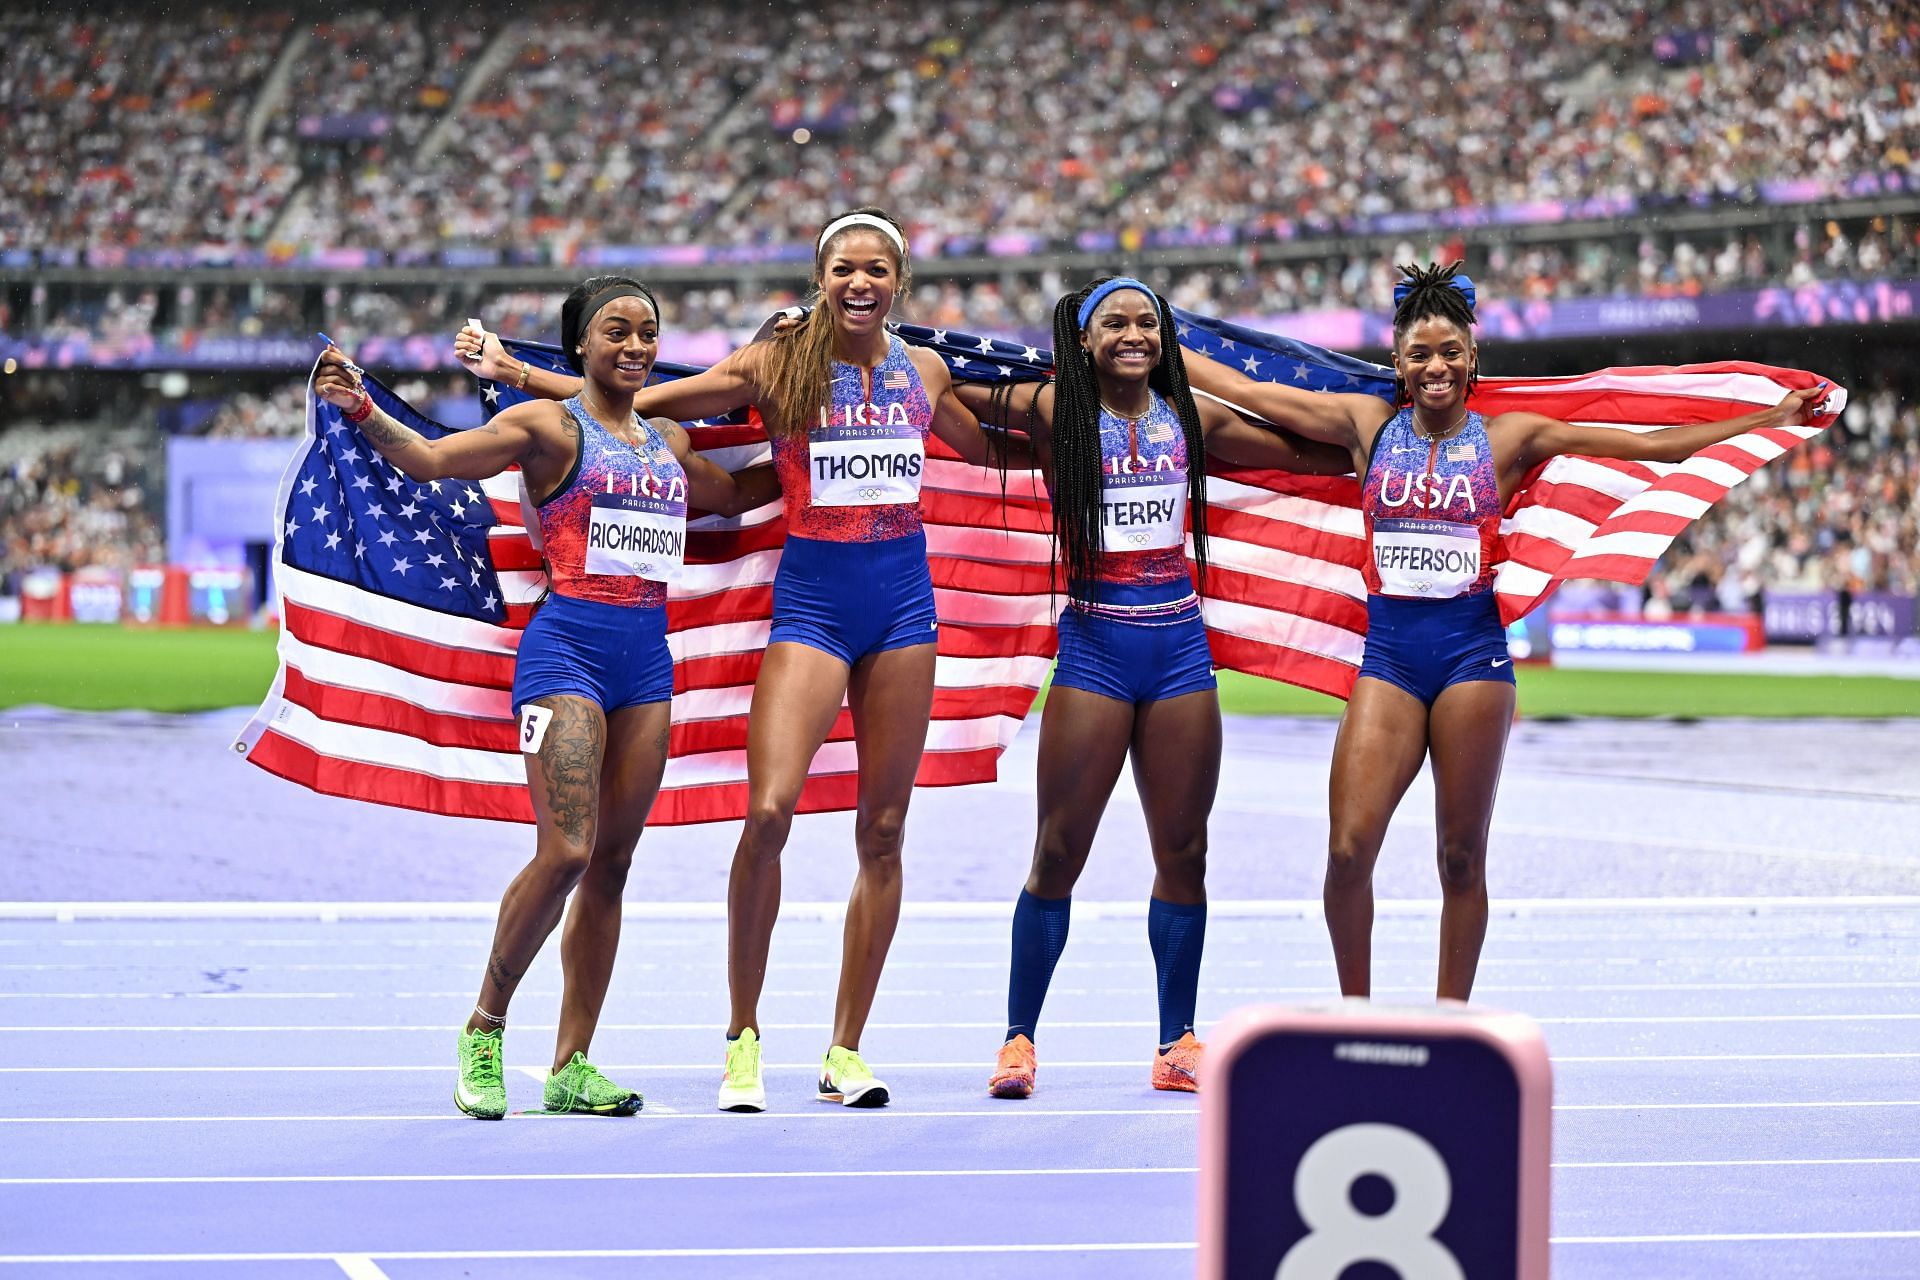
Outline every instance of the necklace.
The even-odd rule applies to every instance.
[[[592,403],[595,398],[589,392],[583,392],[581,399],[592,417],[615,438],[635,449],[640,449],[643,443],[638,415],[629,410],[624,423],[619,426],[610,425],[605,418],[594,412],[596,406]],[[615,422],[620,422],[620,414],[614,413],[612,417]]]
[[[1136,414],[1128,414],[1114,408],[1102,398],[1099,401],[1102,409],[1116,418],[1129,422],[1137,422],[1143,419],[1151,413],[1153,406],[1150,398],[1146,408]]]
[[[1440,432],[1429,434],[1421,429],[1417,416],[1410,420],[1411,428],[1416,437],[1424,441],[1433,442],[1445,439],[1453,435],[1464,426],[1468,416],[1467,412],[1463,409],[1461,416],[1444,430]]]

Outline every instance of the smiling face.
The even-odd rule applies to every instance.
[[[900,288],[901,264],[898,248],[882,233],[874,229],[854,227],[840,233],[829,242],[822,257],[820,285],[825,303],[837,328],[852,336],[863,336],[880,329]]]
[[[1477,349],[1470,334],[1451,321],[1437,317],[1427,317],[1414,321],[1400,336],[1393,354],[1394,365],[1416,406],[1437,414],[1449,413],[1465,402],[1469,381],[1477,365]]]
[[[1137,383],[1144,380],[1160,360],[1163,345],[1157,301],[1136,289],[1122,288],[1104,298],[1096,308],[1082,334],[1082,347],[1088,352],[1098,378],[1104,382]]]
[[[586,378],[612,391],[630,396],[645,385],[657,356],[659,321],[651,305],[643,297],[619,297],[605,304],[589,321],[580,353]]]

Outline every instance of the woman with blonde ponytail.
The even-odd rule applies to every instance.
[[[928,732],[938,631],[918,499],[929,430],[976,465],[987,461],[987,444],[974,417],[955,398],[948,371],[936,354],[908,347],[885,326],[889,312],[911,283],[911,262],[904,230],[885,210],[865,207],[827,222],[815,244],[813,309],[806,321],[736,352],[705,373],[641,391],[635,409],[683,421],[754,407],[766,423],[784,499],[787,536],[775,585],[770,641],[755,685],[748,734],[748,813],[731,869],[728,916],[731,1017],[719,1107],[735,1111],[763,1111],[758,1007],[780,895],[780,859],[811,760],[831,731],[844,698],[851,710],[859,769],[855,837],[859,871],[848,909],[832,1041],[815,1096],[848,1106],[884,1106],[890,1094],[859,1057],[860,1040],[899,914],[904,820]]]

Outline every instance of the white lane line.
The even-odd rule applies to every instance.
[[[0,1025],[0,1034],[51,1034],[118,1033],[144,1034],[225,1033],[252,1034],[324,1032],[328,1034],[447,1033],[446,1024],[304,1024],[184,1025],[124,1024],[64,1024]],[[1920,1021],[1920,1012],[1837,1012],[1833,1013],[1774,1014],[1579,1015],[1533,1017],[1539,1025],[1667,1025],[1775,1024]],[[869,1023],[868,1031],[1005,1031],[1005,1021],[961,1021]],[[600,1032],[708,1032],[719,1024],[711,1020],[687,1023],[600,1024]],[[1047,1020],[1049,1028],[1137,1030],[1159,1027],[1152,1020]],[[774,1033],[831,1031],[831,1023],[770,1023],[767,1028]],[[557,1024],[515,1023],[519,1031],[555,1031]]]
[[[346,1123],[447,1122],[473,1123],[471,1118],[454,1112],[426,1114],[125,1116],[57,1117],[0,1117],[0,1124],[130,1124],[332,1122]],[[864,1110],[865,1116],[916,1119],[972,1119],[1023,1116],[1030,1118],[1143,1116],[1160,1118],[1197,1117],[1198,1105],[1169,1101],[1165,1106],[1141,1108],[1076,1109],[1037,1109],[1029,1105],[1009,1107],[984,1106],[978,1110],[952,1111],[913,1111],[889,1107]],[[749,1123],[831,1118],[847,1109],[836,1106],[832,1111],[818,1106],[809,1109],[751,1114],[712,1112],[673,1113],[644,1111],[632,1121],[642,1124],[650,1114],[660,1120],[714,1120]]]
[[[1617,1161],[1553,1162],[1554,1170],[1598,1170],[1652,1168],[1711,1168],[1908,1165],[1920,1165],[1920,1157],[1810,1157],[1803,1158]]]
[[[343,1255],[315,1252],[79,1254],[0,1255],[0,1264],[89,1264],[335,1261],[344,1256],[363,1256],[384,1261],[454,1261],[798,1257],[1052,1254],[1193,1251],[1194,1242],[1084,1242],[1080,1243],[801,1246],[779,1247],[523,1250],[384,1251],[362,1255]]]
[[[368,1255],[338,1255],[333,1259],[341,1268],[349,1280],[390,1280],[386,1273]]]
[[[629,1171],[528,1173],[97,1176],[81,1177],[3,1177],[0,1184],[13,1186],[416,1183],[726,1181],[898,1178],[960,1178],[1194,1176],[1200,1172],[1198,1165],[1154,1168],[1077,1168],[809,1170],[751,1171]],[[1553,1162],[1554,1170],[1808,1167],[1813,1166],[1859,1167],[1920,1165],[1920,1157],[1835,1157],[1809,1158]]]
[[[542,1250],[386,1251],[362,1256],[387,1261],[453,1261],[796,1257],[854,1257],[1169,1252],[1190,1252],[1197,1246],[1189,1242],[1092,1242],[1011,1244],[834,1246],[741,1248]],[[1881,1231],[1734,1233],[1679,1235],[1552,1237],[1554,1245],[1592,1245],[1801,1241],[1855,1241],[1920,1239],[1920,1230],[1885,1230]],[[0,1264],[88,1264],[336,1261],[344,1255],[313,1252],[185,1253],[0,1255]]]
[[[465,1121],[470,1118],[452,1113],[377,1115],[205,1115],[143,1116],[0,1116],[0,1125],[67,1124],[226,1123],[333,1122],[354,1123]],[[1598,1112],[1891,1109],[1920,1108],[1920,1099],[1866,1099],[1858,1100],[1791,1100],[1554,1104],[1553,1113]],[[974,1110],[922,1111],[888,1108],[871,1110],[870,1115],[912,1119],[977,1119],[1019,1116],[1040,1117],[1139,1116],[1161,1117],[1198,1115],[1198,1105],[1180,1105],[1170,1101],[1166,1106],[1140,1108],[1072,1109],[1039,1110],[1031,1107],[984,1107]],[[640,1113],[663,1119],[727,1120],[750,1123],[758,1119],[823,1118],[831,1114],[823,1109],[760,1114],[744,1117],[718,1111],[683,1113],[664,1108]]]
[[[1920,1107],[1920,1100],[1793,1100],[1555,1104],[1553,1112],[1615,1112],[1721,1110],[1784,1110],[1890,1108]]]
[[[400,1183],[694,1181],[903,1178],[1072,1177],[1197,1175],[1198,1166],[1155,1168],[1065,1168],[761,1171],[709,1171],[695,1172],[637,1171],[525,1173],[259,1175],[106,1176],[100,1177],[0,1178],[0,1185],[33,1186],[99,1185]]]
[[[0,1066],[0,1075],[97,1073],[126,1074],[369,1073],[452,1072],[453,1067],[440,1063],[423,1064],[225,1065],[149,1065],[103,1066],[88,1065]],[[1879,1051],[1859,1053],[1820,1053],[1579,1055],[1553,1056],[1553,1064],[1658,1065],[1680,1063],[1825,1062],[1920,1060],[1920,1052]],[[699,1072],[711,1069],[712,1061],[685,1063],[602,1063],[607,1072]],[[890,1062],[886,1069],[891,1074],[921,1070],[985,1070],[984,1058],[955,1061]],[[1138,1069],[1144,1059],[1096,1060],[1050,1060],[1048,1070],[1091,1069]],[[764,1071],[818,1071],[817,1061],[761,1064]],[[513,1069],[544,1079],[544,1068],[524,1065]]]
[[[1661,982],[1562,984],[1491,984],[1478,987],[1477,995],[1557,993],[1597,994],[1695,992],[1871,991],[1920,989],[1920,979],[1908,980],[1795,981],[1783,982]],[[158,991],[76,992],[0,991],[0,1000],[204,1000],[216,1002],[310,1000],[463,1000],[471,995],[471,988],[445,991],[297,991],[275,992],[237,991],[162,992]],[[1327,985],[1209,988],[1207,993],[1215,997],[1250,996],[1278,1000],[1331,999]],[[889,998],[934,997],[945,999],[997,998],[1005,994],[1002,988],[915,991],[888,989]],[[1137,997],[1141,986],[1102,989],[1053,989],[1054,996],[1108,997]],[[1428,986],[1380,987],[1374,990],[1375,998],[1425,997],[1433,990]],[[713,996],[708,991],[652,992],[650,999],[678,997],[706,1001]],[[762,992],[764,998],[814,998],[819,992]],[[558,998],[560,992],[522,989],[517,993],[526,998]]]
[[[71,922],[119,920],[302,920],[328,924],[346,922],[496,921],[498,901],[433,902],[209,901],[0,901],[0,920]],[[1920,895],[1711,895],[1680,897],[1568,897],[1504,899],[1494,904],[1495,915],[1519,915],[1712,911],[1913,909],[1920,906]],[[1646,845],[1665,845],[1688,850],[1800,856],[1804,849],[1742,844],[1708,844],[1671,837],[1602,836],[1588,829],[1496,827],[1494,832],[1526,830],[1557,838],[1577,835],[1581,840]],[[1011,920],[1013,901],[1009,898],[968,902],[907,901],[901,909],[904,920]],[[1259,900],[1215,899],[1210,905],[1210,918],[1273,917],[1320,918],[1320,898]],[[623,918],[657,921],[723,921],[727,911],[725,902],[630,902],[623,903]],[[1140,900],[1075,901],[1075,918],[1144,919],[1148,904]],[[846,902],[783,902],[779,920],[837,922],[845,916]],[[1376,916],[1437,916],[1441,905],[1437,898],[1378,899]],[[1870,861],[1879,855],[1826,854]]]
[[[1881,1230],[1874,1231],[1719,1233],[1627,1236],[1582,1236],[1552,1237],[1551,1242],[1555,1246],[1566,1245],[1686,1244],[1701,1243],[1903,1240],[1920,1239],[1920,1230]]]

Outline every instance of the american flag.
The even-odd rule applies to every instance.
[[[282,604],[281,675],[237,746],[259,765],[316,790],[446,814],[532,820],[508,704],[517,634],[544,585],[539,556],[522,524],[517,471],[474,485],[414,486],[376,456],[329,405],[310,397],[310,435],[283,484],[278,576]],[[931,439],[922,504],[941,625],[934,709],[920,785],[988,781],[1046,675],[1056,643],[1047,500],[1035,477],[973,468]],[[1209,464],[1210,551],[1205,613],[1216,665],[1345,697],[1352,689],[1364,641],[1363,533],[1356,480],[1224,467]],[[652,822],[669,824],[737,819],[745,813],[745,719],[766,635],[784,520],[777,503],[732,519],[696,514],[691,523],[686,571],[669,592],[669,638],[676,661],[671,758]],[[1524,615],[1566,577],[1603,577],[1639,583],[1679,531],[1746,475],[1830,424],[1846,401],[1837,386],[1813,426],[1748,433],[1673,466],[1559,457],[1536,472],[1508,507],[1495,586],[1506,620]],[[1810,373],[1745,364],[1612,369],[1568,378],[1481,380],[1473,406],[1487,414],[1527,408],[1571,421],[1646,430],[1743,414],[1820,380]],[[1392,396],[1392,373],[1381,366],[1182,311],[1180,341],[1256,377],[1309,389]],[[955,331],[901,324],[901,337],[938,352],[958,379],[982,382],[1038,380],[1052,368],[1048,350]],[[844,711],[810,770],[801,811],[852,809],[857,781],[850,720]],[[696,448],[730,471],[766,460],[769,450],[756,418],[687,423]],[[368,388],[384,409],[427,435],[442,432],[369,377]],[[509,341],[517,358],[565,372],[556,348]],[[490,382],[480,388],[489,416],[523,397]],[[662,362],[663,377],[691,371]]]

